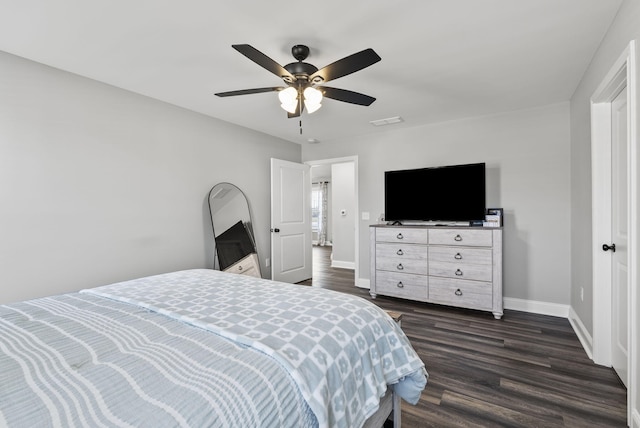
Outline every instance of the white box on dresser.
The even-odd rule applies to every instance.
[[[500,319],[503,315],[502,282],[502,228],[492,228],[437,226],[403,226],[371,225],[370,230],[370,253],[371,267],[370,293],[374,299],[378,294],[420,301],[488,311],[492,312],[496,319]]]

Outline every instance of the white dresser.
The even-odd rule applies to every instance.
[[[374,225],[370,227],[371,265],[370,294],[375,298],[378,294],[414,300],[482,310],[491,311],[497,320],[503,316],[502,283],[502,228],[452,227],[430,226],[396,226]]]
[[[258,258],[256,253],[252,253],[243,258],[232,265],[223,270],[226,272],[247,275],[260,278],[261,277]]]

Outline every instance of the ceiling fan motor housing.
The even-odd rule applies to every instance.
[[[311,64],[300,61],[285,65],[284,68],[298,79],[308,80],[308,77],[317,71],[318,71],[318,68]]]
[[[284,66],[285,69],[299,80],[301,81],[300,83],[308,82],[308,77],[319,70],[318,68],[311,64],[303,62],[308,56],[311,50],[305,45],[296,45],[292,47],[291,52],[293,56],[298,62],[291,63]],[[290,78],[286,78],[284,82],[291,83]]]

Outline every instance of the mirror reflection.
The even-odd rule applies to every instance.
[[[223,271],[261,277],[261,273],[252,227],[251,215],[247,198],[238,187],[230,183],[219,183],[214,186],[209,193],[209,207],[215,243],[215,256],[214,267]]]

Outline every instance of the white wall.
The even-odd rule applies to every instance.
[[[254,229],[262,263],[269,255],[269,159],[273,157],[300,162],[300,146],[242,128],[164,103],[0,52],[0,303],[65,292],[151,274],[186,268],[213,266],[212,235],[207,202],[208,192],[214,184],[224,181],[236,184],[248,197],[254,217]]]
[[[332,215],[332,266],[346,268],[355,268],[355,227],[357,216],[355,209],[356,205],[354,200],[355,184],[355,167],[353,162],[337,163],[331,165],[332,187],[331,197]],[[345,214],[342,214],[343,209]]]
[[[482,162],[487,164],[487,204],[491,207],[503,207],[505,211],[504,252],[504,293],[507,297],[568,305],[570,293],[570,167],[569,102],[532,109],[426,126],[394,130],[393,125],[389,126],[387,132],[361,137],[303,146],[302,156],[304,161],[357,155],[359,160],[359,212],[370,212],[371,221],[360,221],[359,268],[361,279],[369,279],[369,224],[373,224],[383,211],[384,203],[383,171],[443,165]],[[424,195],[428,198],[428,189],[423,189]]]

